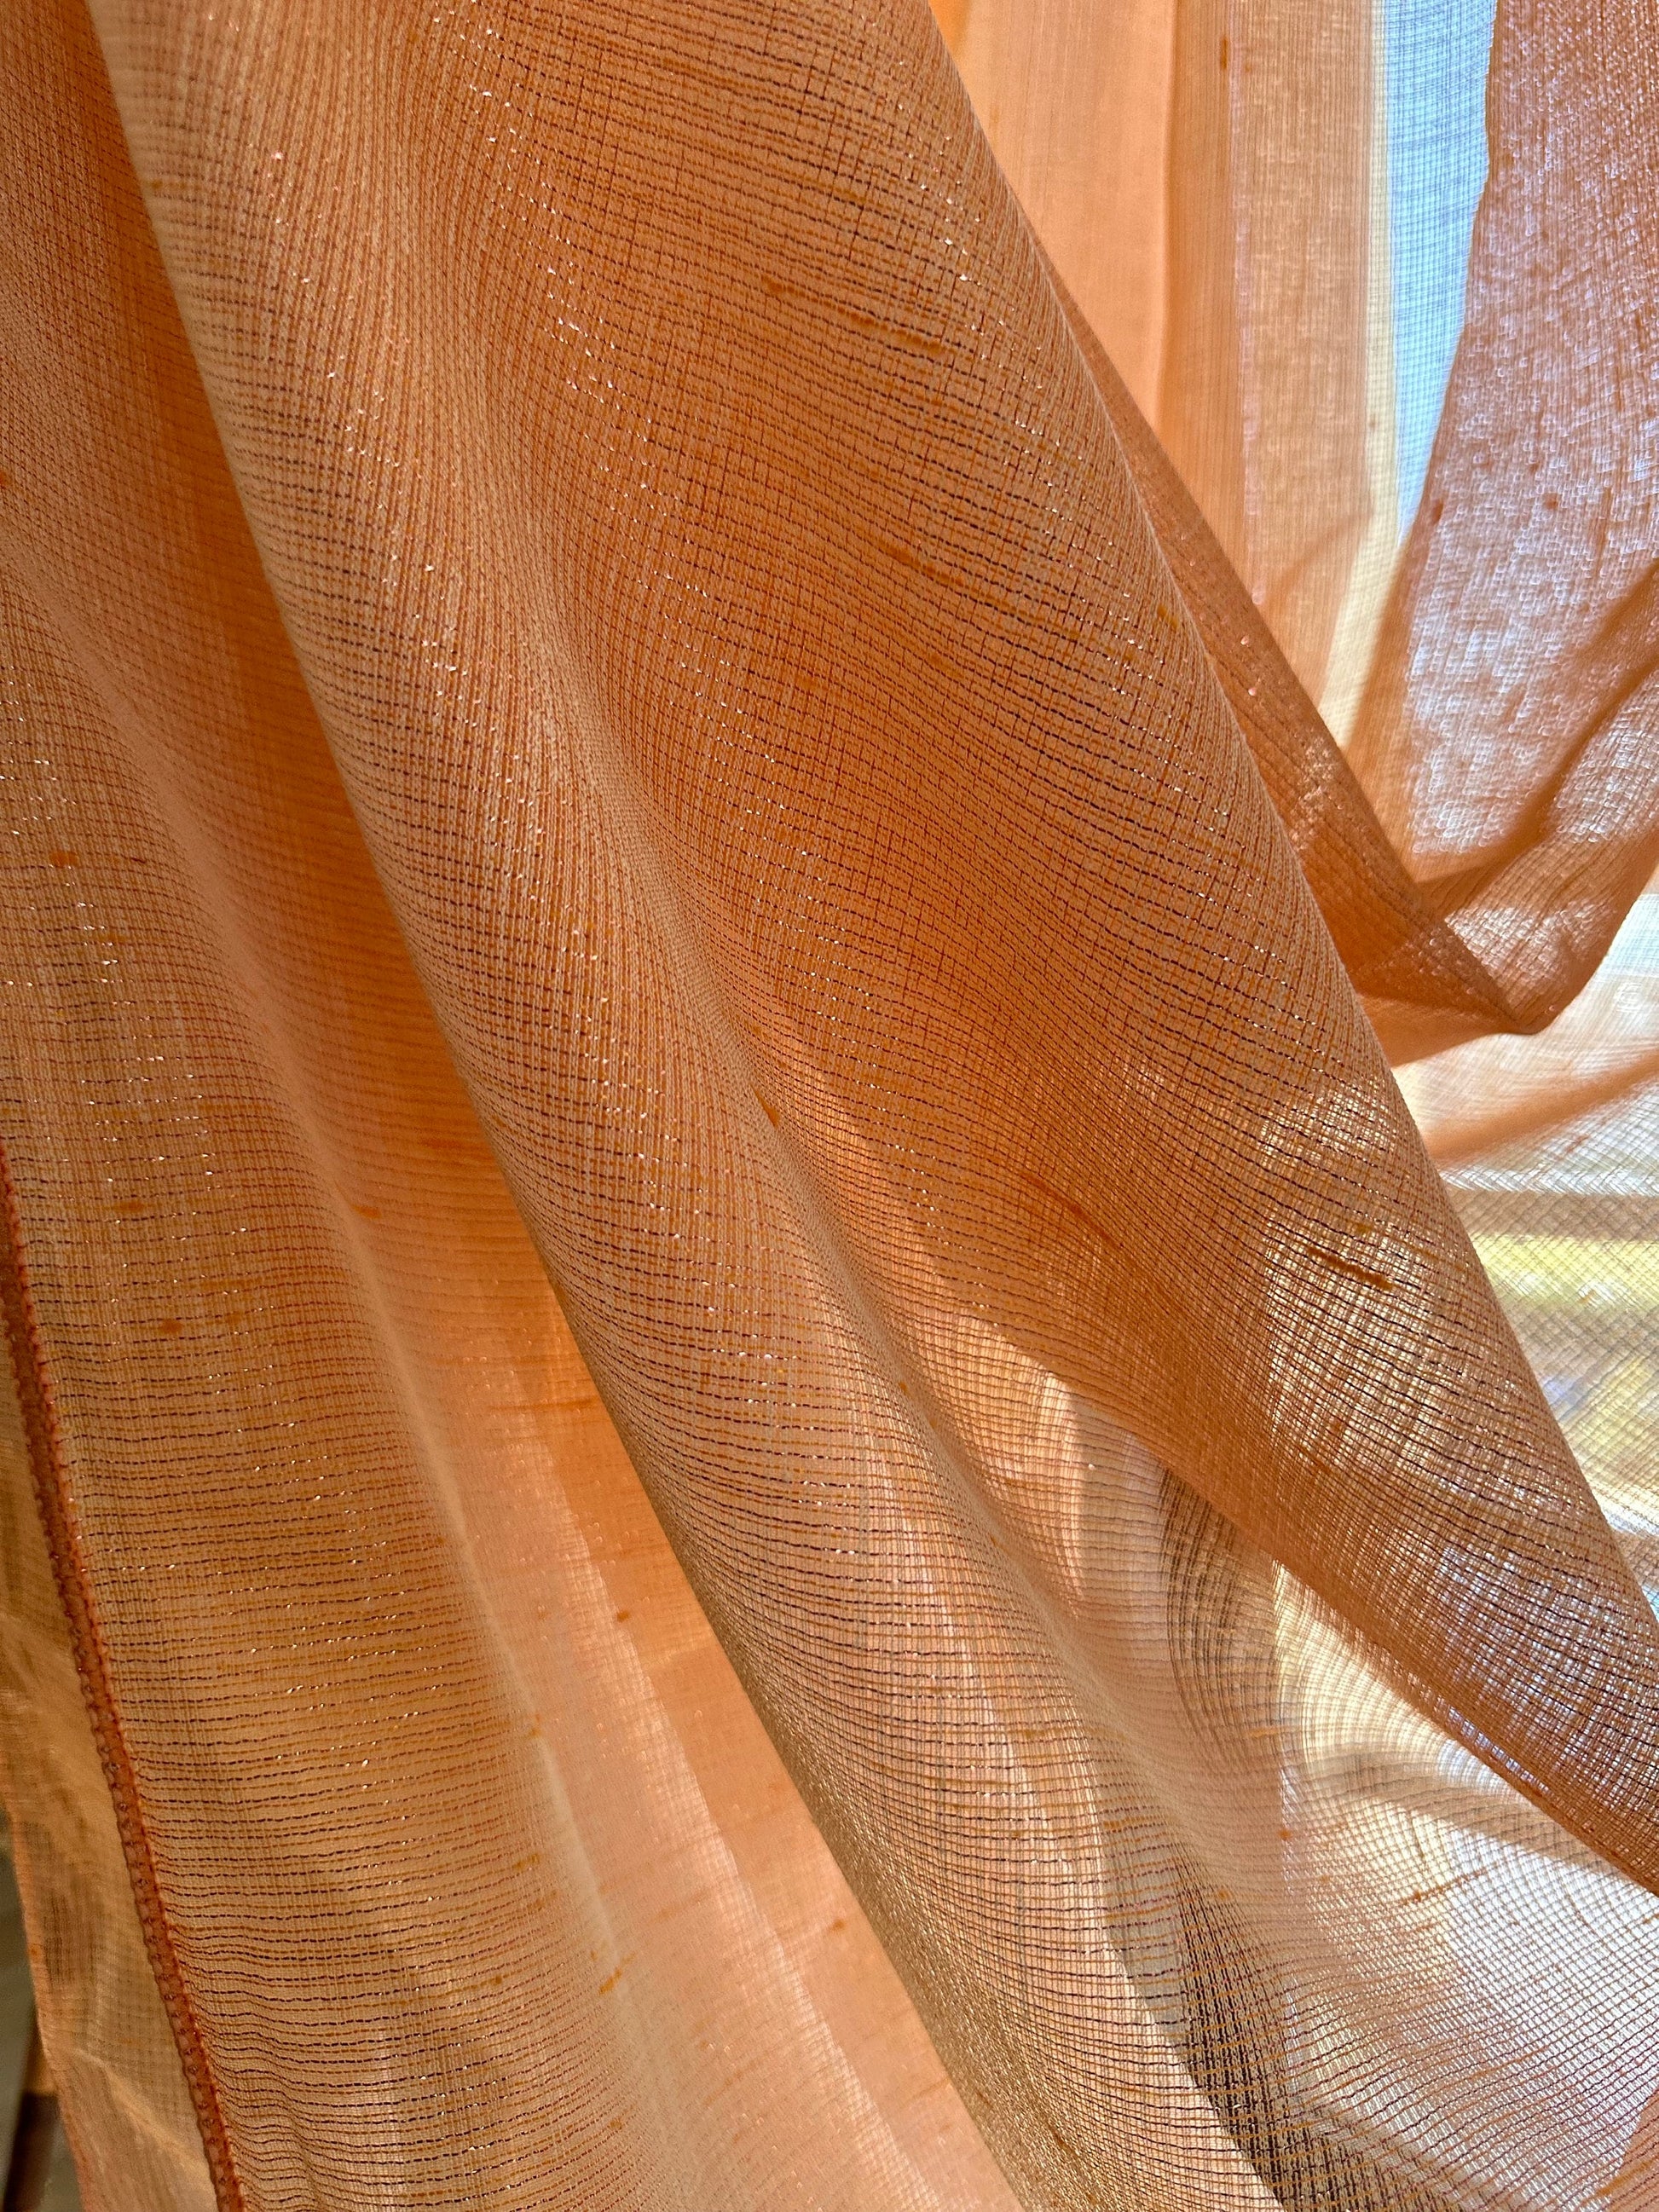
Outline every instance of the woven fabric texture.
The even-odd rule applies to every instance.
[[[514,1],[12,0],[0,16],[1,1097],[7,1335],[0,1747],[51,2051],[91,2212],[431,2210],[1451,2212],[1659,2204],[1659,1492],[1639,1351],[1659,1000],[1643,963],[1656,844],[1649,700],[1656,39],[1640,14],[1555,0],[1500,15],[1465,327],[1420,507],[1395,557],[1379,18],[1287,0],[876,0]]]

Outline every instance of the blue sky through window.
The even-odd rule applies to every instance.
[[[1463,312],[1465,280],[1473,217],[1486,174],[1485,94],[1495,0],[1385,0],[1390,240],[1395,342],[1396,426],[1400,528],[1408,528],[1420,495]]]

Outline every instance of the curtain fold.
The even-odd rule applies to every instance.
[[[1598,963],[1656,864],[1653,541],[1656,418],[1651,395],[1659,361],[1650,305],[1659,266],[1659,205],[1650,148],[1659,123],[1659,85],[1650,25],[1640,12],[1550,3],[1499,8],[1489,83],[1490,177],[1474,226],[1465,320],[1424,494],[1401,566],[1353,741],[1354,761],[1405,863],[1489,969],[1502,976],[1520,1028],[1538,1028],[1562,1010]]]
[[[1396,308],[1376,272],[1420,243],[1388,237],[1389,195],[1376,168],[1389,131],[1372,12],[1218,4],[1073,9],[1063,0],[973,0],[951,40],[994,149],[1079,305],[1122,371],[1304,694],[1276,672],[1270,726],[1316,730],[1314,698],[1357,689],[1351,761],[1382,832],[1366,855],[1368,880],[1409,883],[1462,948],[1462,986],[1379,997],[1377,1027],[1396,1060],[1414,1059],[1488,1030],[1532,1031],[1547,1026],[1588,981],[1655,865],[1650,542],[1653,343],[1655,62],[1645,17],[1568,3],[1499,8],[1488,86],[1489,174],[1468,257],[1468,307],[1423,497],[1385,601],[1395,490],[1389,443]],[[1344,642],[1364,659],[1364,680],[1328,667]],[[1435,157],[1444,173],[1473,156],[1443,143]],[[1104,102],[1135,118],[1128,131],[1098,120]],[[1332,920],[1359,989],[1369,983]],[[1322,787],[1310,759],[1301,787]]]
[[[1413,882],[1387,839],[1358,780],[1291,668],[1268,624],[1056,271],[1048,272],[1117,434],[1145,508],[1231,710],[1294,848],[1338,952],[1381,1040],[1403,1061],[1517,1024],[1500,987]]]
[[[1370,17],[1126,11],[1124,46],[1065,11],[958,13],[966,89],[924,4],[452,9],[54,0],[5,16],[3,565],[9,896],[1,913],[10,1343],[28,1449],[7,1460],[10,1516],[35,1485],[159,1998],[135,1983],[133,1904],[107,1895],[132,2027],[121,2096],[155,2108],[144,2204],[523,2206],[1535,2207],[1645,2201],[1659,1848],[1659,1649],[1640,1531],[1604,1516],[1407,1113],[1385,1060],[1542,1021],[1588,974],[1652,867],[1630,560],[1610,553],[1591,685],[1621,703],[1571,756],[1480,757],[1522,828],[1445,859],[1420,822],[1458,680],[1436,500],[1468,510],[1467,560],[1492,557],[1475,396],[1544,372],[1487,335],[1559,279],[1514,246],[1599,88],[1564,65],[1542,125],[1523,96],[1567,18],[1514,17],[1498,43],[1496,158],[1451,403],[1348,758],[1312,704],[1363,579],[1374,488],[1376,87]],[[42,1990],[91,2204],[121,2201],[69,1965]],[[88,1746],[61,1712],[5,1787],[38,1816],[22,1870],[39,1899]],[[1142,251],[1067,266],[1133,186]],[[1640,407],[1608,404],[1617,469],[1639,483]],[[1045,179],[997,141],[1065,118]],[[1110,159],[1086,118],[1155,88]],[[20,1650],[38,1582],[6,1589],[3,1650]]]
[[[793,2174],[819,2204],[1004,2205],[1006,2194],[678,1573],[600,1407],[456,1082],[349,814],[249,538],[147,229],[86,23],[40,12],[13,25],[7,76],[36,159],[6,173],[58,179],[62,230],[9,227],[45,313],[13,322],[11,392],[30,405],[9,447],[30,502],[7,550],[14,985],[48,1009],[9,1040],[8,1161],[16,1199],[14,1352],[42,1413],[34,1442],[157,1971],[180,2036],[221,2203],[762,2203]],[[87,2196],[130,2212],[141,2176],[82,2168]],[[44,1880],[60,1844],[50,1822],[22,1853]],[[109,2138],[100,2100],[81,2094],[77,2137]],[[74,1752],[57,1729],[36,1749],[61,1768]],[[121,352],[104,343],[111,300],[123,305]],[[157,2056],[125,2054],[135,2094]]]

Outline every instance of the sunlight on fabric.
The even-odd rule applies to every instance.
[[[1650,891],[1637,901],[1593,982],[1553,1027],[1537,1038],[1493,1040],[1404,1073],[1403,1086],[1434,1148],[1460,1156],[1446,1178],[1479,1255],[1570,1442],[1650,1601],[1659,1600],[1659,1365],[1651,1351],[1655,1314],[1659,1312],[1659,1091],[1654,1043],[1659,1034],[1659,896]]]
[[[938,0],[951,51],[920,1],[332,9],[321,0],[39,0],[9,12],[0,86],[0,1769],[50,2059],[90,2212],[1658,2212],[1659,2100],[1659,930],[1640,893],[1659,881],[1659,336],[1627,304],[1659,295],[1659,76],[1652,6],[1546,0],[1504,17],[1486,197],[1480,88],[1492,0]]]
[[[1472,223],[1486,175],[1486,77],[1493,27],[1494,0],[1389,0],[1386,13],[1389,216],[1395,318],[1399,527],[1407,532],[1419,500],[1462,322]]]
[[[1432,1154],[1465,1188],[1522,1193],[1538,1189],[1645,1198],[1659,1195],[1659,1179],[1642,1133],[1626,1133],[1627,1103],[1643,1093],[1659,1066],[1659,896],[1649,891],[1636,901],[1594,977],[1569,1009],[1540,1036],[1488,1037],[1399,1071],[1400,1087]],[[1557,1132],[1545,1165],[1528,1149],[1510,1158],[1517,1139]],[[1576,1132],[1570,1145],[1560,1133],[1570,1127]]]

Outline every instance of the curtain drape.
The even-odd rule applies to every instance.
[[[1568,0],[1498,7],[1464,319],[1419,504],[1396,553],[1405,368],[1391,18],[1287,0],[738,0],[9,1],[0,70],[0,609],[6,892],[0,924],[6,1327],[0,1761],[50,2051],[89,2208],[1233,2208],[1406,2212],[1659,2204],[1659,1553],[1651,900],[1656,35],[1640,9]]]

